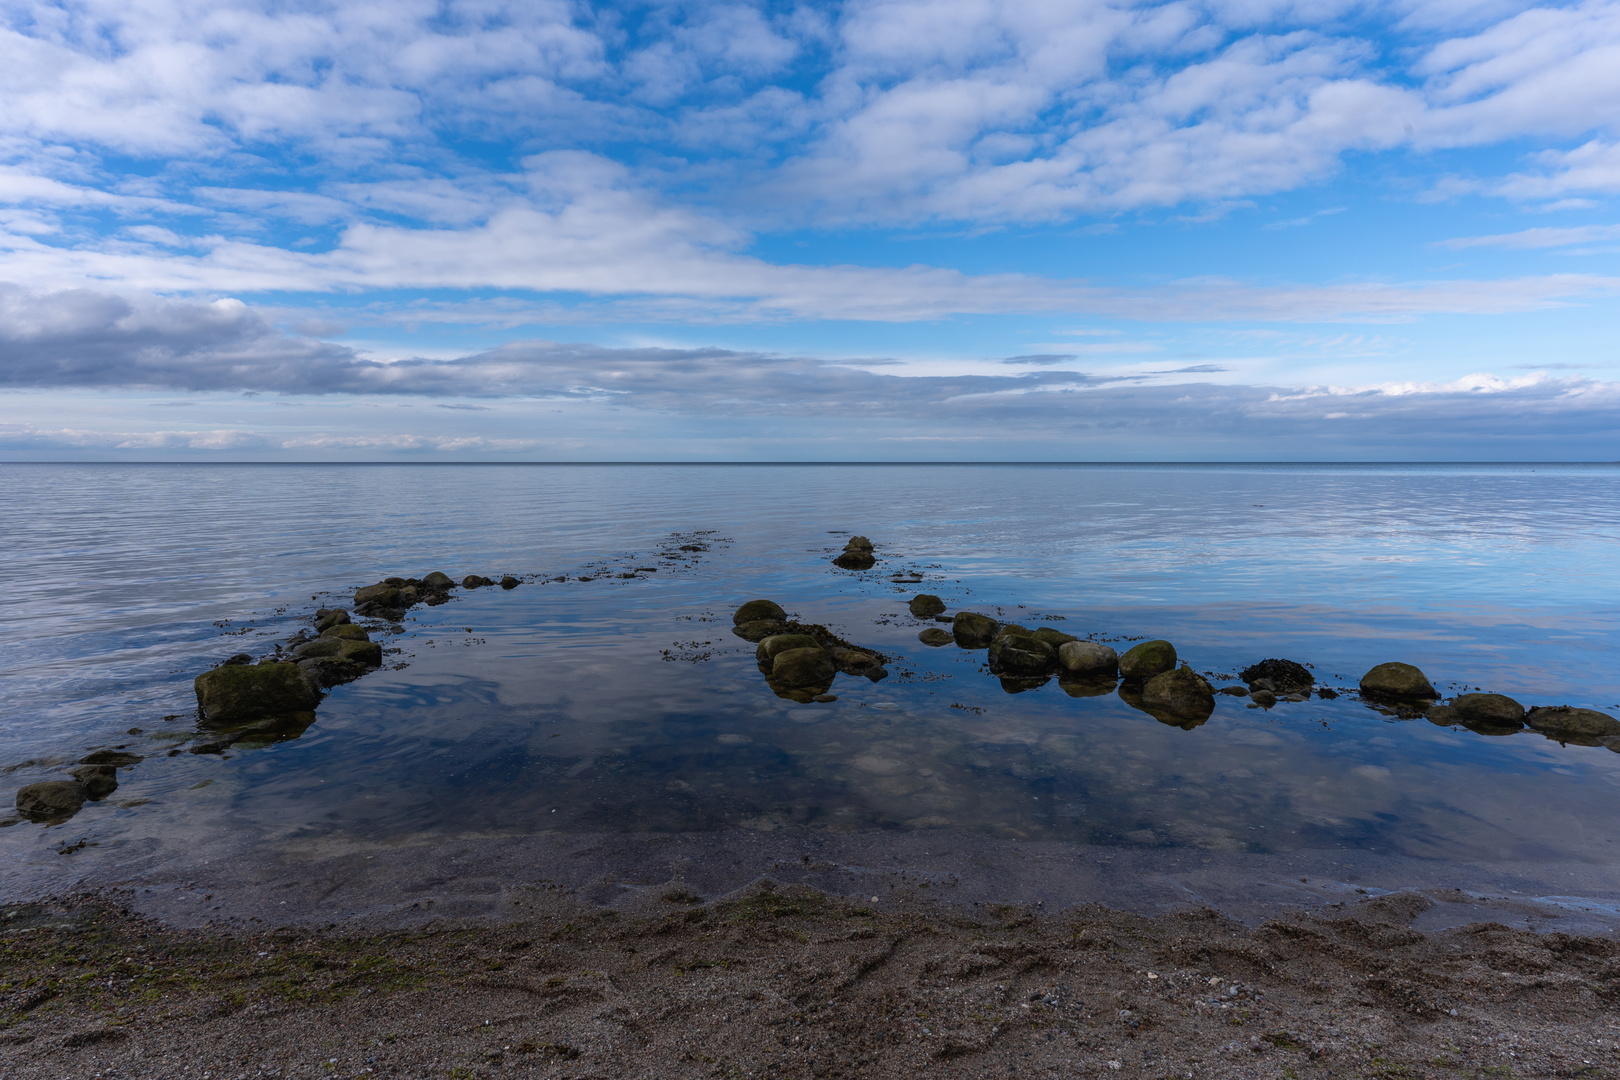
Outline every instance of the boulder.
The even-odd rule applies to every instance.
[[[473,589],[488,586],[495,584],[493,580],[489,578],[474,574],[471,574],[464,577],[461,582],[461,586],[465,589]]]
[[[511,590],[516,588],[520,583],[519,579],[510,575],[502,577],[499,583],[502,590]]]
[[[1287,659],[1274,658],[1264,660],[1245,669],[1240,673],[1239,678],[1252,689],[1265,689],[1279,694],[1308,693],[1314,685],[1314,677],[1305,666]]]
[[[310,682],[322,688],[328,688],[356,680],[368,672],[368,665],[338,656],[320,656],[300,660],[297,665]]]
[[[320,637],[357,641],[369,641],[369,634],[363,627],[350,623],[345,623],[326,628],[321,633]]]
[[[401,589],[396,585],[385,582],[359,589],[354,593],[353,604],[356,608],[372,605],[385,608],[397,608],[404,606],[401,601]]]
[[[786,623],[774,620],[756,620],[741,623],[734,626],[732,631],[736,636],[751,642],[759,642],[770,636],[786,632]]]
[[[875,558],[869,551],[859,550],[847,550],[833,560],[834,565],[851,570],[864,570],[872,568],[875,564]]]
[[[764,599],[756,599],[744,603],[733,614],[733,624],[738,625],[750,622],[763,621],[783,622],[787,619],[786,612],[779,605],[772,601]]]
[[[1033,631],[1035,637],[1049,645],[1056,651],[1064,644],[1080,640],[1073,635],[1067,634],[1049,627],[1044,627]]]
[[[856,551],[871,552],[874,547],[873,543],[866,537],[857,535],[851,537],[845,546],[845,551]]]
[[[115,767],[108,765],[84,765],[69,771],[85,788],[90,801],[98,801],[115,792],[118,786]]]
[[[134,765],[144,760],[142,756],[117,750],[101,749],[88,754],[80,759],[76,764],[85,765],[101,765],[122,766]]]
[[[756,660],[762,665],[769,666],[780,653],[791,650],[806,648],[820,648],[819,642],[810,635],[789,633],[774,635],[761,640],[756,650]]]
[[[938,627],[929,627],[919,633],[918,638],[921,642],[931,647],[939,647],[951,644],[954,639],[951,633]]]
[[[994,639],[1001,625],[997,621],[987,616],[970,612],[958,612],[952,622],[952,633],[957,644],[964,648],[978,648],[987,647]]]
[[[337,637],[327,637],[323,636],[299,645],[292,649],[289,654],[295,661],[319,657],[329,657],[336,656],[340,653],[343,640]]]
[[[1375,666],[1362,677],[1359,687],[1363,697],[1401,701],[1432,700],[1439,697],[1422,671],[1413,665],[1396,662],[1390,662]]]
[[[200,709],[207,720],[217,723],[233,723],[279,714],[313,710],[319,701],[319,694],[295,663],[275,663],[255,666],[222,666],[203,673],[193,681]]]
[[[1535,730],[1556,735],[1567,735],[1591,737],[1602,737],[1620,735],[1620,721],[1606,714],[1593,710],[1564,706],[1531,708],[1525,715],[1525,722]]]
[[[48,821],[69,817],[78,812],[90,796],[84,784],[76,780],[56,780],[39,782],[25,786],[18,790],[16,797],[16,808],[23,816],[36,821]]]
[[[1173,644],[1164,640],[1153,640],[1139,643],[1119,658],[1120,673],[1126,682],[1143,684],[1160,674],[1175,670],[1178,659]]]
[[[882,665],[878,657],[864,650],[835,646],[827,650],[838,671],[850,674],[863,674]]]
[[[776,654],[771,666],[771,683],[790,689],[820,687],[824,689],[831,684],[837,673],[833,660],[819,645],[787,649]]]
[[[912,615],[919,618],[925,618],[943,614],[946,610],[946,606],[943,600],[936,595],[928,594],[917,594],[909,603],[908,607]]]
[[[355,640],[341,640],[337,658],[355,662],[371,668],[380,667],[382,663],[382,648],[380,643]]]
[[[1178,720],[1202,722],[1210,716],[1214,708],[1213,691],[1209,683],[1190,667],[1184,666],[1177,669],[1160,673],[1147,680],[1142,686],[1141,697],[1143,708],[1157,716],[1165,714]]]
[[[1471,693],[1458,696],[1451,702],[1451,706],[1459,716],[1459,722],[1472,726],[1479,725],[1498,727],[1511,725],[1515,729],[1521,726],[1525,716],[1525,709],[1520,703],[1504,695],[1484,693]]]
[[[993,673],[1014,676],[1031,677],[1044,676],[1057,665],[1057,654],[1053,647],[1021,627],[1010,626],[1002,629],[989,645],[988,663]]]
[[[445,591],[453,588],[455,584],[454,580],[442,572],[434,571],[426,575],[421,579],[421,583],[424,588],[434,591]]]
[[[320,609],[316,614],[315,628],[318,633],[335,626],[348,624],[352,621],[348,611],[341,609]]]
[[[1060,645],[1057,650],[1058,661],[1065,672],[1071,676],[1083,677],[1091,681],[1111,680],[1117,675],[1119,661],[1118,655],[1112,647],[1094,642],[1074,640]]]

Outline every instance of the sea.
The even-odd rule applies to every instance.
[[[1424,891],[1436,926],[1480,917],[1552,929],[1620,926],[1620,753],[1524,731],[1487,734],[1360,700],[1360,675],[1387,660],[1418,665],[1444,697],[1475,690],[1620,714],[1620,466],[1599,464],[0,464],[0,903],[101,891],[182,923],[503,917],[539,889],[564,890],[591,904],[640,910],[723,895],[767,877],[884,903],[1016,904],[1056,910],[1093,902],[1152,913],[1207,905],[1249,921],[1403,889]],[[1113,645],[1162,638],[1218,688],[1265,658],[1306,664],[1319,693],[1270,706],[1223,694],[1205,723],[1164,723],[1115,688],[999,679],[982,649],[924,645],[909,599],[937,594],[948,608]],[[357,587],[436,572],[516,579],[515,587],[460,588],[392,623],[358,619],[384,647],[383,668],[328,692],[310,726],[276,739],[223,741],[198,714],[193,679],[233,656],[272,657],[323,608],[349,607]],[[883,657],[882,679],[840,673],[821,702],[785,698],[767,682],[732,613],[757,598]],[[9,812],[19,787],[58,778],[98,749],[133,755],[113,792],[63,821],[39,823]],[[853,535],[871,538],[876,565],[852,572],[832,563]]]

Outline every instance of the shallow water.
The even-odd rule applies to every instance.
[[[1209,721],[1188,731],[1160,723],[1111,692],[1075,697],[1056,681],[1014,695],[985,670],[985,652],[922,646],[904,600],[926,590],[958,608],[1113,641],[1166,636],[1195,667],[1220,677],[1271,655],[1313,664],[1319,682],[1344,687],[1385,659],[1416,662],[1446,694],[1477,686],[1535,703],[1620,710],[1614,556],[1620,531],[1620,468],[1597,466],[28,466],[0,466],[7,552],[0,658],[0,806],[95,746],[125,746],[147,760],[121,772],[118,792],[61,825],[0,828],[0,889],[17,895],[74,881],[144,880],[184,873],[184,850],[271,854],[298,845],[456,845],[474,837],[745,832],[826,842],[953,835],[986,842],[1221,858],[1353,856],[1417,860],[1434,868],[1512,866],[1522,887],[1560,892],[1577,869],[1587,895],[1611,895],[1620,755],[1524,732],[1499,739],[1386,715],[1349,696],[1256,709],[1224,696]],[[299,739],[199,754],[191,678],[234,652],[262,653],[362,583],[434,571],[523,576],[519,589],[458,591],[449,605],[413,608],[383,670],[332,692]],[[761,595],[890,658],[885,681],[839,675],[833,703],[800,705],[774,695],[730,626],[734,606]],[[829,566],[849,531],[877,541],[879,566],[859,575]]]

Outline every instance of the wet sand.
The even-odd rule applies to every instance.
[[[1090,905],[1048,914],[1031,905],[943,904],[915,886],[870,903],[770,880],[712,902],[672,885],[636,914],[603,907],[560,885],[525,888],[496,919],[437,918],[391,931],[357,923],[280,927],[255,920],[185,930],[133,912],[128,894],[0,908],[5,976],[0,987],[0,1072],[9,1077],[113,1076],[682,1077],[1140,1076],[1147,1077],[1515,1077],[1612,1075],[1620,1066],[1620,947],[1610,934],[1539,933],[1486,922],[1426,934],[1412,927],[1437,905],[1413,891],[1277,916],[1253,928],[1204,908],[1150,917]]]

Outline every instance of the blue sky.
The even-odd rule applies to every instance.
[[[0,459],[815,460],[1620,459],[1617,309],[1620,275],[1620,3],[922,2],[767,4],[374,3],[7,0],[0,21]]]

